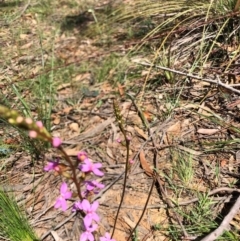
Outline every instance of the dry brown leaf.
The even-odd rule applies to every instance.
[[[136,126],[134,126],[134,128],[138,135],[146,140],[148,139],[147,135],[145,134],[143,130]]]
[[[180,133],[181,125],[179,121],[169,127],[167,130],[167,133],[175,135],[175,134]]]
[[[71,83],[66,83],[59,85],[57,88],[58,92],[59,91],[66,88],[71,87]]]
[[[200,128],[202,129],[198,129],[197,132],[197,133],[207,135],[212,135],[217,133],[218,131],[219,133],[219,129],[206,129]]]
[[[77,156],[79,152],[79,150],[75,149],[77,148],[71,149],[69,149],[65,148],[65,151],[68,156]]]
[[[123,96],[125,92],[124,87],[125,86],[121,85],[118,83],[117,85],[120,96]]]
[[[184,146],[178,145],[178,147],[179,149],[189,153],[189,154],[198,156],[202,154],[202,152],[193,150],[193,149],[188,148]]]
[[[33,41],[30,41],[30,42],[20,47],[21,51],[22,50],[30,48],[30,46],[34,45],[33,44]]]
[[[220,165],[222,168],[226,167],[226,166],[228,162],[228,160],[227,159],[223,159],[220,161]]]
[[[145,158],[144,152],[142,150],[139,155],[140,162],[142,167],[146,173],[147,175],[152,177],[153,175],[153,171],[149,166],[146,159]]]
[[[74,107],[67,107],[65,108],[61,111],[65,114],[69,114],[70,112],[73,108]]]
[[[173,143],[171,142],[176,138],[180,136],[181,132],[181,125],[180,121],[178,121],[172,125],[168,128],[166,132],[166,136],[164,138],[164,142],[167,144]]]
[[[59,124],[61,119],[60,118],[59,116],[54,116],[53,119],[54,117],[53,123],[54,125],[58,125]]]
[[[149,121],[152,121],[153,117],[153,115],[148,111],[143,111],[143,114],[145,118]]]
[[[79,132],[79,125],[76,123],[71,123],[69,126],[70,129],[75,132]]]
[[[135,112],[131,112],[133,111],[129,112],[128,117],[128,121],[133,124],[138,126],[142,126],[142,122],[141,118],[137,115],[136,116]]]

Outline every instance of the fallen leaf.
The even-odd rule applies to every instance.
[[[69,126],[70,129],[75,132],[79,132],[79,125],[76,123],[71,123]]]
[[[31,48],[29,47],[33,45],[33,41],[31,41],[26,44],[20,47],[21,50],[27,49]]]
[[[53,124],[56,125],[58,125],[60,122],[60,117],[58,116],[54,116]]]
[[[151,122],[153,118],[153,115],[148,111],[143,111],[143,114],[146,119]]]
[[[140,137],[144,138],[144,140],[147,140],[148,138],[146,134],[145,134],[143,130],[136,126],[134,126],[134,128],[137,133]]]
[[[220,161],[220,165],[223,169],[225,167],[228,161],[227,159],[223,159]]]
[[[205,135],[212,135],[220,131],[218,130],[220,129],[206,129],[200,128],[202,129],[198,129],[197,132],[197,133]]]
[[[188,148],[184,146],[178,145],[178,147],[179,149],[189,153],[189,154],[198,156],[202,154],[202,152],[193,150],[193,149]]]
[[[149,166],[145,158],[144,152],[142,150],[139,155],[140,162],[142,167],[146,173],[147,175],[152,177],[153,175],[153,171]]]
[[[74,149],[76,148],[72,149],[69,149],[65,148],[65,151],[68,156],[77,156],[79,152],[79,150]]]
[[[174,139],[180,136],[181,132],[181,123],[178,121],[172,125],[168,128],[166,132],[166,136],[164,137],[164,141],[167,145],[168,144],[172,143]]]
[[[65,114],[69,114],[70,112],[73,108],[74,107],[67,107],[63,109],[63,113]]]
[[[59,85],[57,88],[58,92],[59,91],[66,88],[71,87],[71,83],[66,83]]]
[[[125,91],[124,90],[124,86],[119,84],[120,83],[117,84],[118,86],[117,85],[120,96],[123,96]]]

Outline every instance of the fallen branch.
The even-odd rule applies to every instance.
[[[199,80],[220,86],[224,87],[224,88],[229,90],[238,94],[240,94],[240,90],[238,90],[228,85],[223,83],[218,79],[219,80],[215,80],[199,77],[201,76],[198,76],[186,73],[180,71],[165,67],[157,65],[154,65],[150,63],[133,60],[134,63],[140,64],[144,66],[153,67],[167,71],[177,74],[185,76],[189,78],[191,78]]]
[[[227,216],[226,215],[219,227],[212,232],[201,240],[202,241],[213,241],[217,239],[223,232],[229,228],[229,225],[232,220],[237,213],[239,212],[240,204],[240,195],[237,200],[231,209]]]

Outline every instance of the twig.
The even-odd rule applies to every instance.
[[[217,239],[224,231],[228,229],[230,223],[234,217],[239,211],[240,205],[240,195],[237,200],[233,206],[232,207],[230,211],[227,216],[226,215],[219,227],[212,232],[201,240],[202,241],[213,241]]]
[[[144,66],[153,67],[167,71],[168,71],[191,78],[199,80],[213,84],[224,87],[225,88],[229,90],[238,94],[240,94],[240,90],[238,90],[228,85],[223,83],[219,80],[215,80],[199,77],[201,76],[198,76],[186,73],[180,71],[165,67],[157,65],[154,65],[150,63],[145,62],[133,61],[134,62],[138,64],[140,64]]]

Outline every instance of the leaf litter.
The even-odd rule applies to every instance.
[[[56,79],[55,83],[57,91],[55,111],[52,115],[52,134],[63,138],[67,153],[74,158],[79,150],[88,150],[92,159],[102,161],[107,174],[102,181],[106,184],[111,183],[117,176],[123,172],[126,155],[126,149],[123,142],[117,143],[117,139],[124,140],[116,124],[112,104],[112,100],[118,92],[121,98],[121,108],[131,140],[130,151],[131,158],[135,161],[129,177],[125,200],[117,226],[116,237],[119,241],[124,240],[137,222],[148,195],[153,173],[153,151],[157,151],[159,172],[170,198],[176,202],[186,201],[195,197],[197,192],[204,192],[219,187],[231,185],[239,180],[232,174],[238,174],[239,125],[236,113],[239,113],[238,104],[238,97],[235,93],[227,97],[215,87],[206,96],[206,92],[210,84],[196,80],[192,80],[191,90],[183,90],[177,108],[172,102],[167,100],[167,94],[173,98],[174,94],[168,83],[148,88],[144,94],[141,107],[146,118],[150,123],[150,129],[157,144],[156,147],[152,146],[149,135],[131,101],[124,97],[124,93],[143,85],[147,69],[142,68],[141,77],[135,82],[122,85],[116,87],[105,82],[91,86],[89,69],[69,76],[65,83]],[[54,54],[57,60],[64,66],[74,65],[80,67],[83,60],[89,63],[102,61],[102,56],[109,54],[106,47],[97,46],[94,39],[79,36],[82,32],[76,28],[71,32],[56,34],[56,26],[47,23],[39,25],[38,13],[25,12],[19,17],[19,22],[15,22],[11,25],[13,32],[11,37],[8,27],[4,27],[1,40],[5,47],[1,53],[5,61],[1,70],[1,91],[4,96],[8,95],[10,100],[16,100],[16,109],[20,104],[18,98],[11,92],[10,83],[19,84],[47,71],[42,63],[51,59],[52,42],[54,38]],[[53,238],[78,240],[81,224],[79,217],[74,217],[65,223],[64,222],[72,212],[61,213],[53,209],[54,202],[58,194],[58,187],[61,181],[60,177],[47,173],[43,173],[42,169],[47,158],[40,158],[33,167],[31,158],[21,150],[17,160],[9,159],[6,168],[7,172],[1,171],[1,181],[10,180],[11,186],[19,199],[23,196],[27,211],[39,237],[50,231],[51,235],[47,236],[44,240],[55,240]],[[151,195],[150,203],[144,218],[139,226],[139,235],[141,239],[148,236],[155,240],[165,240],[168,235],[169,219],[164,202],[161,198],[157,189]],[[118,204],[120,200],[120,192],[123,183],[119,181],[100,197],[102,222],[100,226],[100,233],[111,229]],[[187,189],[182,188],[185,178],[179,171],[181,165],[188,165],[192,158],[194,173]],[[161,129],[159,127],[171,109],[171,117]],[[63,9],[59,8],[55,15],[65,16],[66,4]],[[16,31],[17,27],[22,24],[26,29],[26,33],[20,33]],[[151,229],[155,224],[160,224],[164,228],[160,231]],[[37,34],[40,30],[44,32],[44,37],[41,42]],[[114,50],[118,49],[121,54],[123,47],[118,43]],[[52,229],[62,222],[64,223],[57,230]],[[29,93],[25,96],[30,100],[33,96]],[[87,86],[89,95],[84,90],[83,85]],[[54,157],[58,154],[49,152],[50,156]],[[178,192],[172,188],[174,183]],[[219,174],[214,173],[219,167]],[[32,82],[39,81],[32,78]],[[154,79],[156,74],[150,76]],[[97,89],[98,95],[94,94]],[[25,89],[23,93],[29,91]]]

